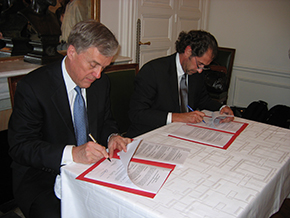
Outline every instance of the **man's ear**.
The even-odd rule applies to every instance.
[[[185,49],[185,51],[184,52],[187,57],[193,56],[192,55],[192,50],[190,46],[188,45]]]
[[[72,45],[70,45],[67,49],[67,56],[70,60],[71,59],[77,54],[75,47]]]

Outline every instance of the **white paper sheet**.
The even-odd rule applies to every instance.
[[[102,184],[109,184],[107,186],[116,188],[117,185],[119,187],[117,189],[129,191],[126,188],[148,192],[156,194],[162,186],[168,177],[170,173],[174,168],[175,165],[171,165],[171,167],[166,166],[160,163],[153,164],[153,162],[147,161],[147,164],[130,161],[136,149],[140,143],[142,139],[138,139],[127,145],[127,152],[122,151],[118,153],[120,158],[121,159],[112,158],[110,162],[105,160],[92,167],[88,171],[81,174],[78,178],[86,181],[90,181],[99,184],[103,182]]]
[[[192,125],[206,127],[210,128],[214,128],[220,130],[226,131],[232,133],[236,133],[242,127],[244,123],[234,121],[226,123],[220,123],[220,119],[221,120],[227,117],[235,117],[232,115],[220,114],[219,111],[211,112],[212,111],[203,110],[202,113],[203,111],[206,115],[204,118],[205,123],[203,122],[197,123]]]
[[[178,165],[182,165],[186,159],[190,151],[190,149],[183,148],[174,146],[170,146],[162,144],[146,141],[143,140],[140,144],[134,156],[134,158],[149,160],[151,160],[165,163],[169,163]]]
[[[196,142],[203,143],[209,145],[211,145],[223,148],[231,139],[233,136],[233,134],[212,130],[205,128],[201,128],[201,127],[184,124],[179,128],[169,135],[174,137],[191,141]]]
[[[201,111],[204,112],[206,116],[204,118],[205,123],[203,122],[198,123],[194,123],[193,125],[207,127],[209,128],[213,128],[229,132],[234,133],[238,131],[243,125],[243,123],[238,122],[234,121],[226,123],[220,123],[220,120],[224,119],[228,117],[235,117],[232,115],[220,114],[219,111],[215,111],[213,112],[206,110]]]

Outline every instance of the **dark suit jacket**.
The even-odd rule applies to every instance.
[[[25,203],[30,204],[37,195],[46,188],[53,188],[56,175],[60,173],[61,161],[63,150],[66,145],[76,145],[76,142],[71,114],[66,89],[61,70],[61,61],[51,65],[42,67],[30,73],[17,84],[17,89],[15,95],[13,112],[9,121],[8,136],[10,147],[10,154],[13,160],[12,167],[14,171],[14,192],[21,197]],[[89,131],[101,145],[107,146],[107,139],[110,134],[118,132],[116,124],[111,118],[109,94],[109,80],[106,75],[102,75],[102,77],[94,82],[87,90],[87,108],[89,124]]]
[[[150,61],[143,66],[135,78],[135,89],[131,99],[130,106],[129,116],[132,124],[129,129],[127,134],[129,137],[133,137],[162,126],[166,124],[167,116],[168,112],[180,113],[178,83],[176,64],[175,60],[176,56],[176,52],[175,54]],[[220,103],[211,99],[208,94],[204,82],[204,77],[203,73],[196,73],[188,77],[188,103],[194,110],[198,109],[201,110],[205,109],[214,111],[219,109],[221,107]]]

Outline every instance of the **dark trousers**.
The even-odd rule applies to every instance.
[[[32,204],[30,210],[29,214],[29,218],[60,218],[61,216],[60,205],[60,201],[55,195],[53,190],[48,190],[40,194]]]
[[[22,178],[20,183],[14,188],[14,196],[17,204],[23,213],[26,218],[61,218],[60,200],[55,196],[54,191],[54,184],[56,175],[36,169],[30,168],[25,174]],[[17,170],[13,170],[14,178],[20,177],[18,173],[17,175]]]

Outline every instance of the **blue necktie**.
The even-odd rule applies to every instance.
[[[74,104],[74,124],[75,134],[77,142],[77,146],[81,145],[87,142],[88,132],[88,122],[86,109],[85,104],[83,97],[81,93],[81,89],[78,85],[77,87],[76,85],[75,90],[77,93]]]
[[[188,92],[187,88],[186,79],[187,74],[183,74],[183,75],[180,82],[180,99],[181,103],[180,108],[182,113],[187,112],[188,112],[187,108],[188,100]]]

